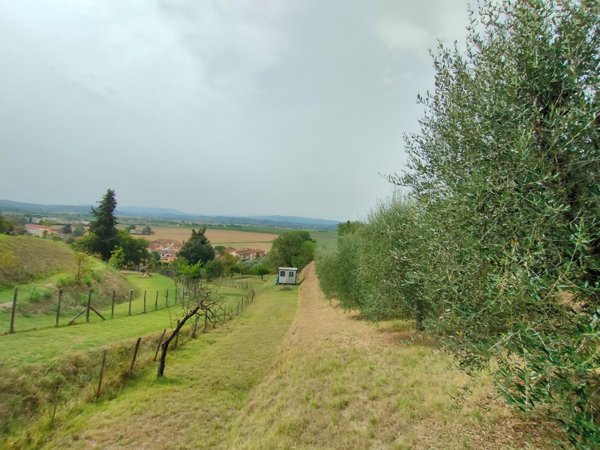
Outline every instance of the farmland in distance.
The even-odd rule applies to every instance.
[[[207,229],[205,234],[213,246],[222,245],[237,248],[255,248],[270,251],[273,240],[277,238],[278,234],[247,231],[212,229]],[[160,239],[176,240],[182,242],[190,238],[191,232],[191,228],[177,227],[160,227],[158,226],[151,229],[155,232],[151,235],[138,236],[149,241],[154,241]]]

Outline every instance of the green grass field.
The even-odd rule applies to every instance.
[[[105,398],[111,400],[88,404],[84,401],[59,409],[57,421],[60,425],[54,431],[46,448],[86,448],[95,446],[79,435],[89,426],[88,421],[119,440],[119,445],[146,433],[152,446],[159,415],[171,411],[179,418],[177,426],[194,430],[192,440],[218,442],[222,437],[223,430],[218,423],[229,420],[244,403],[252,388],[264,373],[293,317],[296,306],[297,287],[284,290],[274,285],[272,277],[262,282],[255,279],[248,280],[257,292],[256,299],[241,315],[194,340],[186,340],[185,345],[177,351],[171,351],[167,364],[166,377],[160,381],[156,380],[155,368],[146,352],[146,361],[153,368],[141,369],[136,377],[119,387],[117,397],[107,391]],[[116,332],[110,332],[104,323],[99,323],[49,331],[59,332],[61,340],[84,339],[76,346],[89,349],[117,339],[141,335],[146,325],[150,329],[162,320],[169,320],[165,314],[159,321],[160,312],[141,316],[115,319],[120,327],[109,327]],[[23,436],[29,433],[46,441],[48,432],[43,418],[29,426],[20,436],[12,436],[7,443],[20,449],[34,444]],[[59,352],[58,346],[49,343],[50,336],[39,335],[44,339],[44,354],[46,358]],[[28,359],[16,358],[10,351],[10,362],[20,365],[36,361],[38,357],[30,354]],[[89,398],[96,385],[92,378],[88,386],[83,389],[83,396]],[[196,416],[199,412],[201,416],[211,420],[186,420],[185,413]],[[23,333],[18,344],[22,346],[31,345],[23,338],[32,333]],[[131,421],[136,432],[127,436],[125,430]],[[76,328],[86,329],[89,333],[70,335]],[[236,301],[228,293],[229,305],[234,306]],[[3,336],[2,339],[20,336]],[[96,361],[99,355],[94,352]]]
[[[110,319],[110,306],[99,310],[106,317],[105,322],[91,311],[90,323],[86,323],[85,315],[80,316],[74,325],[66,325],[72,316],[62,317],[59,328],[54,328],[55,314],[39,314],[32,317],[20,317],[16,327],[17,333],[0,336],[0,352],[3,356],[2,367],[19,367],[26,364],[39,363],[58,357],[68,351],[79,351],[154,332],[170,327],[172,322],[182,315],[182,310],[174,301],[175,286],[172,280],[160,275],[154,275],[150,278],[146,278],[139,274],[128,274],[127,278],[137,293],[132,302],[132,315],[129,316],[129,301],[115,305],[114,319]],[[228,286],[211,285],[210,290],[223,297],[223,305],[231,310],[237,306],[238,301],[246,295],[246,290]],[[143,303],[144,291],[147,292],[146,307],[147,313],[143,313]],[[251,281],[250,286],[254,285],[261,280],[253,277],[244,279]],[[169,308],[166,307],[166,289],[170,289]],[[19,332],[19,325],[36,329]],[[158,309],[155,311],[155,300],[158,291]],[[3,313],[0,318],[5,318]]]

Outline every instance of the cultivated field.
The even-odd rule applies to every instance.
[[[206,229],[206,235],[213,246],[219,245],[230,246],[236,248],[241,248],[246,247],[260,249],[267,251],[271,250],[271,242],[278,237],[278,235],[269,233],[263,233],[247,231],[228,230]],[[154,234],[140,237],[150,241],[161,239],[168,239],[182,241],[189,239],[191,232],[191,228],[175,227],[153,227]]]

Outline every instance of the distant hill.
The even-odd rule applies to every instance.
[[[167,208],[159,208],[126,206],[117,208],[116,212],[117,216],[125,218],[150,218],[191,221],[209,224],[276,227],[302,229],[325,230],[335,230],[339,221],[292,216],[273,215],[269,216],[220,216],[198,215]],[[19,202],[0,199],[0,211],[8,213],[56,215],[89,215],[92,205],[49,205]]]

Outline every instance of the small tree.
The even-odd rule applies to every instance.
[[[264,281],[264,275],[266,275],[269,273],[269,269],[262,263],[255,266],[254,271],[255,274],[260,276],[262,281],[263,279]]]
[[[113,251],[109,260],[109,264],[113,267],[118,270],[120,270],[124,268],[126,264],[126,261],[125,254],[122,247],[116,247]]]
[[[117,234],[117,221],[114,212],[117,204],[114,190],[109,189],[100,202],[98,208],[92,208],[92,212],[94,219],[90,224],[89,230],[92,237],[88,242],[87,252],[91,253],[98,253],[105,262],[110,258],[112,252],[118,243]]]
[[[124,266],[135,267],[149,259],[149,254],[147,250],[149,243],[147,240],[134,237],[124,230],[118,230],[117,242],[118,248],[121,248],[124,256]]]
[[[274,267],[281,266],[296,266],[300,269],[314,258],[314,242],[307,231],[290,231],[279,236],[273,243],[270,255],[270,261]]]
[[[202,264],[199,262],[193,265],[189,265],[180,260],[171,265],[173,278],[177,286],[184,285],[188,293],[188,296],[183,296],[181,305],[183,312],[183,316],[172,330],[171,334],[161,343],[161,354],[158,367],[157,375],[160,379],[164,374],[169,346],[179,333],[188,320],[193,317],[201,318],[204,317],[207,322],[217,322],[219,314],[223,310],[221,297],[200,286],[201,272]]]
[[[206,227],[205,227],[196,231],[192,228],[192,233],[189,240],[185,241],[181,249],[177,255],[180,257],[185,259],[188,263],[195,264],[199,262],[204,263],[210,260],[214,259],[215,253],[213,248],[205,235]]]
[[[85,231],[85,230],[82,224],[77,224],[73,229],[72,233],[72,237],[80,237],[84,235]]]
[[[223,272],[223,264],[218,260],[209,260],[204,266],[204,270],[206,277],[208,281],[222,276]]]

